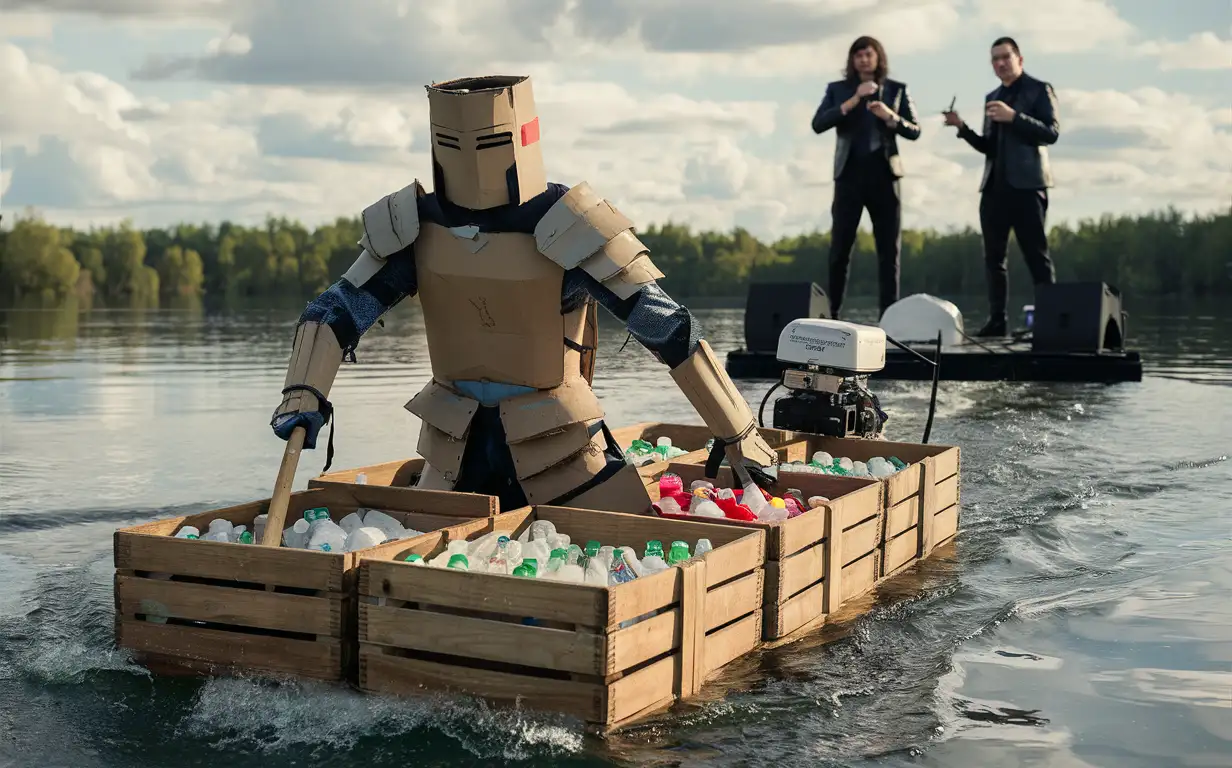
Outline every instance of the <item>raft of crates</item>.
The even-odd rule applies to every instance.
[[[268,500],[125,528],[115,533],[116,643],[154,671],[167,674],[238,674],[334,681],[379,694],[457,693],[576,717],[607,733],[696,695],[725,665],[763,647],[789,642],[823,625],[845,605],[928,557],[956,537],[959,507],[959,448],[951,446],[840,439],[763,429],[783,464],[771,493],[826,498],[800,514],[776,523],[659,514],[657,506],[640,515],[544,506],[501,511],[494,496],[412,489],[422,460],[398,461],[322,475],[291,497],[287,527],[308,512],[324,508],[335,523],[364,510],[381,510],[382,519],[413,534],[352,552],[328,552],[185,537],[185,530],[205,532],[217,518],[250,529],[260,525]],[[535,525],[573,543],[628,547],[640,557],[654,543],[687,547],[654,571],[611,586],[432,567],[502,536],[527,542]],[[658,501],[659,477],[670,471],[687,485],[703,478],[709,435],[703,427],[648,422],[612,432],[622,446],[671,440],[639,468],[653,500]],[[796,468],[820,451],[858,461],[893,455],[906,467],[885,478],[838,476]],[[733,485],[726,466],[713,481],[717,489]]]

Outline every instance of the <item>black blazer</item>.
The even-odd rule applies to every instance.
[[[1012,122],[997,124],[996,147],[992,146],[987,137],[993,124],[990,118],[984,117],[982,134],[977,134],[964,123],[959,129],[958,136],[987,157],[979,191],[986,189],[998,155],[1002,156],[1005,180],[1011,188],[1033,190],[1044,189],[1054,186],[1047,148],[1059,139],[1059,123],[1057,115],[1057,97],[1051,84],[1023,73],[1020,77],[1019,91],[1012,106],[1016,113]],[[997,88],[985,96],[986,103],[997,99],[1001,89]]]
[[[849,155],[857,110],[865,107],[859,106],[843,116],[840,105],[855,94],[858,83],[846,80],[828,83],[823,99],[812,120],[812,127],[815,133],[820,134],[832,128],[837,129],[833,177],[837,180],[841,174]],[[880,120],[876,120],[876,127],[880,131],[882,148],[895,178],[901,178],[904,174],[896,139],[897,135],[912,141],[919,138],[920,130],[914,110],[914,106],[905,83],[886,78],[875,98],[885,103],[902,118],[895,129],[891,129]]]

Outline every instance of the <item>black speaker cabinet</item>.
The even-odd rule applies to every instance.
[[[829,318],[831,314],[828,298],[816,283],[795,282],[791,283],[756,283],[750,285],[747,297],[745,319],[745,343],[747,351],[775,354],[780,334],[788,322],[804,318]]]
[[[1066,352],[1097,353],[1107,351],[1120,351],[1124,348],[1126,316],[1122,309],[1121,295],[1117,289],[1102,282],[1042,284],[1036,287],[1032,349],[1037,352]]]

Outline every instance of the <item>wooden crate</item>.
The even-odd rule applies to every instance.
[[[959,474],[960,450],[957,446],[920,444],[873,440],[836,438],[797,432],[784,432],[784,441],[777,449],[786,462],[799,461],[808,462],[815,451],[826,451],[837,457],[846,456],[854,460],[864,461],[875,456],[895,456],[908,464],[907,468],[883,480],[883,504],[886,510],[885,535],[880,547],[882,554],[878,578],[896,573],[919,559],[927,557],[935,547],[951,539],[957,533],[959,508]],[[702,463],[692,457],[681,457],[681,462]],[[790,466],[781,470],[790,473]]]
[[[240,673],[331,680],[354,679],[356,671],[354,579],[360,553],[333,553],[277,547],[173,538],[184,524],[205,530],[212,519],[221,518],[252,528],[255,517],[268,511],[269,499],[189,516],[160,520],[116,531],[114,538],[116,639],[119,647],[131,650],[139,661],[160,672],[175,674]],[[287,528],[308,509],[326,506],[335,522],[358,508],[373,508],[388,512],[409,527],[430,533],[416,539],[390,542],[364,552],[403,548],[408,541],[429,544],[487,527],[499,508],[494,496],[358,486],[310,490],[292,494],[287,515]]]
[[[881,485],[877,480],[808,474],[787,474],[770,492],[780,495],[790,488],[800,489],[806,499],[817,494],[831,499],[829,503],[777,524],[717,519],[712,523],[765,530],[767,535],[766,586],[764,596],[764,637],[767,641],[780,639],[806,626],[816,625],[848,600],[871,590],[880,575],[884,521]],[[701,465],[671,464],[666,471],[679,475],[686,485],[704,478],[704,469]],[[735,487],[730,468],[723,467],[714,481],[718,487]],[[842,535],[837,542],[829,535],[832,528],[841,527]],[[657,486],[652,493],[657,498]]]
[[[664,542],[709,538],[715,548],[700,558],[611,588],[416,566],[399,561],[412,550],[429,558],[443,549],[442,543],[417,542],[400,550],[388,549],[361,558],[359,582],[359,686],[364,691],[402,695],[441,689],[535,709],[571,713],[602,731],[613,730],[693,695],[721,667],[758,646],[761,638],[765,540],[763,531],[607,512],[540,506],[500,514],[491,520],[491,530],[504,530],[514,539],[536,519],[549,520],[581,546],[592,539],[616,546],[629,545],[640,553],[651,538]]]

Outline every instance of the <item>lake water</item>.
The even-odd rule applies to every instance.
[[[0,766],[255,766],[727,765],[1114,766],[1118,768],[1232,765],[1232,463],[1232,311],[1133,306],[1130,333],[1147,364],[1144,382],[1114,386],[943,382],[932,441],[962,446],[962,513],[958,541],[917,571],[881,588],[869,614],[733,665],[700,701],[603,742],[566,720],[491,709],[465,701],[395,701],[325,687],[232,680],[189,681],[153,678],[113,649],[112,532],[121,526],[268,497],[284,445],[267,429],[286,367],[296,308],[206,314],[199,311],[0,311]],[[337,468],[413,456],[418,424],[402,407],[430,376],[418,308],[408,304],[371,332],[335,386]],[[596,387],[615,426],[645,420],[700,423],[662,366],[622,334],[605,315]],[[891,416],[889,437],[916,442],[923,431],[928,385],[884,382],[874,385]],[[743,319],[737,310],[698,311],[718,354],[740,346]],[[324,464],[324,449],[304,453],[297,488]],[[740,388],[756,404],[769,382],[750,382]]]

